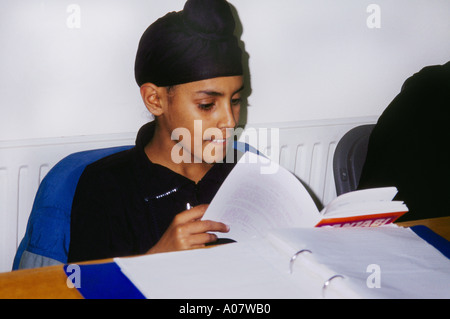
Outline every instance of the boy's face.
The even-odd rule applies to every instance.
[[[241,92],[243,88],[243,76],[231,76],[229,77],[222,77],[192,82],[175,86],[167,93],[163,114],[158,117],[158,125],[170,134],[174,143],[182,147],[184,153],[190,155],[190,160],[195,163],[204,162],[210,163],[223,160],[229,143],[233,143],[233,130],[239,122],[241,99]]]

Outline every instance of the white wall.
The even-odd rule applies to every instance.
[[[12,242],[2,241],[0,255],[0,271],[4,271],[9,267],[30,210],[38,180],[33,178],[34,184],[23,178],[11,177],[10,172],[29,170],[27,162],[39,160],[31,138],[45,138],[38,143],[54,138],[87,135],[121,133],[134,132],[150,118],[141,101],[133,72],[135,54],[140,36],[151,22],[168,12],[182,9],[185,0],[0,0],[0,143],[3,147],[0,157],[0,228],[9,230],[0,234]],[[252,75],[252,94],[249,100],[248,123],[263,125],[267,123],[323,120],[355,117],[378,116],[396,95],[405,79],[426,65],[446,63],[450,58],[450,0],[230,0],[240,16],[243,26],[242,39],[250,56],[250,68]],[[327,125],[320,128],[294,134],[288,129],[284,137],[298,143],[306,137],[321,140],[321,133],[332,134]],[[368,28],[367,19],[373,14],[366,9],[374,2],[380,9],[380,28]],[[5,153],[16,151],[17,145],[24,146],[31,145],[23,155],[24,163]],[[26,189],[21,200],[9,195]],[[37,166],[39,172],[51,165]],[[283,151],[286,158],[295,153]],[[11,171],[8,164],[17,166]],[[76,9],[80,9],[78,22]],[[45,156],[52,156],[47,150]]]
[[[341,118],[379,115],[398,92],[405,79],[426,65],[443,63],[450,60],[450,1],[446,0],[242,0],[230,0],[239,14],[243,25],[242,39],[250,56],[253,92],[249,100],[248,123],[258,123]],[[140,99],[133,73],[134,58],[139,38],[147,26],[157,18],[168,12],[182,9],[185,0],[43,0],[0,0],[0,141],[33,138],[133,132],[150,119]],[[380,7],[380,28],[369,28],[366,21],[373,12],[366,12],[372,2]],[[78,13],[72,10],[71,4],[76,4],[80,10],[79,26],[76,19]]]

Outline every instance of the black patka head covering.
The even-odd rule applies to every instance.
[[[243,75],[242,60],[242,52],[238,45],[238,39],[234,36],[235,22],[229,4],[224,0],[188,0],[182,11],[169,13],[156,21],[145,31],[140,41],[135,62],[135,75],[136,81],[139,86],[145,83],[150,82],[158,86],[169,86],[218,77],[227,76]]]

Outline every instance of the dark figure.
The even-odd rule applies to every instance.
[[[381,115],[370,137],[367,158],[361,176],[358,189],[386,186],[394,186],[398,188],[397,200],[403,200],[407,205],[410,211],[402,217],[399,221],[413,220],[446,216],[450,216],[450,153],[448,149],[450,145],[450,61],[444,65],[428,66],[406,80],[400,92]]]

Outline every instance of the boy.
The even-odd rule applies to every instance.
[[[135,70],[136,78],[144,104],[156,119],[139,129],[135,148],[105,158],[88,166],[80,178],[74,199],[71,216],[71,235],[68,262],[188,249],[201,247],[216,240],[216,236],[208,232],[228,232],[228,226],[218,222],[201,220],[207,206],[234,165],[223,160],[230,146],[233,142],[231,133],[239,121],[241,94],[243,87],[242,53],[237,39],[233,34],[235,23],[228,3],[223,0],[188,0],[182,11],[169,13],[152,24],[142,36],[136,57]],[[179,161],[180,153],[183,160]]]

